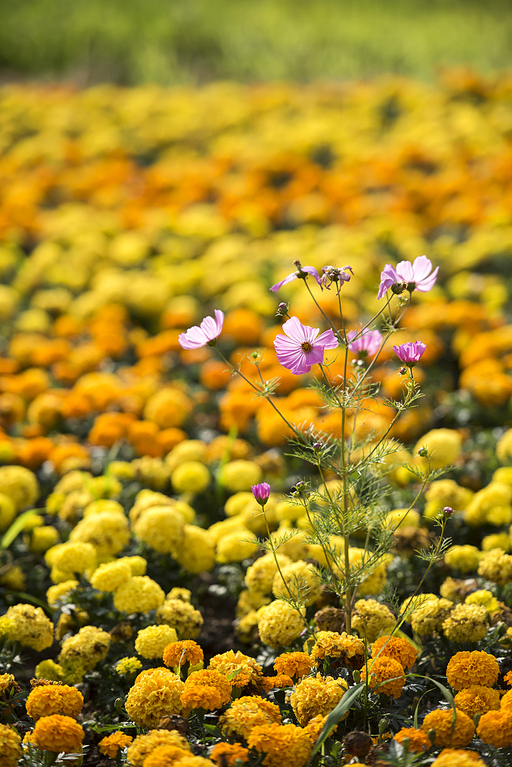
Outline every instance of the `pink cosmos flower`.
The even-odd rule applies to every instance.
[[[432,272],[432,262],[424,255],[416,258],[412,264],[410,261],[402,261],[397,264],[396,269],[390,264],[386,264],[381,274],[381,281],[377,297],[378,299],[382,298],[385,293],[392,285],[396,284],[405,283],[407,290],[412,291],[416,289],[422,292],[427,292],[432,289],[436,281],[439,268],[438,266]]]
[[[271,291],[276,292],[284,285],[300,277],[304,277],[304,273],[308,274],[313,276],[318,284],[320,284],[320,278],[318,272],[314,267],[310,266],[306,266],[302,267],[299,262],[296,262],[297,270],[289,275],[279,282],[274,285],[270,288]]]
[[[281,326],[286,335],[279,334],[275,339],[274,344],[279,362],[293,373],[297,375],[309,372],[314,364],[323,364],[325,349],[334,349],[338,347],[338,342],[331,328],[318,336],[319,329],[307,326],[303,326],[297,317],[292,317]]]
[[[377,330],[373,330],[365,329],[360,335],[360,331],[349,331],[347,334],[347,338],[350,343],[348,345],[349,350],[357,354],[361,357],[372,356],[376,354],[382,342],[382,334]],[[357,340],[351,340],[355,338]]]
[[[203,319],[200,326],[194,326],[190,328],[184,333],[180,334],[178,340],[181,347],[188,350],[195,349],[209,345],[215,345],[215,339],[221,334],[224,320],[224,313],[218,309],[214,310],[215,318],[209,316]]]
[[[264,506],[268,499],[270,494],[271,488],[269,483],[265,482],[250,486],[255,499],[260,505]]]
[[[418,341],[413,342],[408,342],[398,346],[393,346],[393,350],[401,361],[407,366],[412,367],[419,361],[426,349],[426,344]]]

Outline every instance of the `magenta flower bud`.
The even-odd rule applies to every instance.
[[[418,341],[414,342],[408,342],[398,346],[393,346],[393,350],[401,361],[407,366],[413,368],[422,356],[426,349],[426,345]]]
[[[265,482],[250,486],[255,499],[260,505],[264,506],[268,500],[270,493],[271,489],[269,483]]]
[[[445,506],[442,511],[443,511],[443,514],[447,517],[452,516],[454,512],[453,508],[448,506]]]

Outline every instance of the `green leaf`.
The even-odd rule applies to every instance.
[[[318,752],[322,745],[336,725],[337,725],[343,716],[350,708],[357,699],[365,686],[365,682],[361,682],[344,694],[341,700],[328,716],[326,721],[313,750],[311,756],[313,756]]]
[[[36,509],[31,509],[18,516],[4,534],[0,542],[0,550],[4,550],[7,549],[23,529],[27,520],[41,510]]]
[[[415,677],[425,679],[430,682],[436,685],[452,708],[454,717],[453,722],[455,721],[456,712],[456,708],[453,696],[447,687],[438,682],[433,678],[418,674],[411,673],[406,675],[408,676]],[[417,728],[417,714],[419,707],[419,705],[416,709],[414,716],[414,727]]]

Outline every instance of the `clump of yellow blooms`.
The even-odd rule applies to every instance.
[[[434,744],[438,747],[450,746],[457,747],[467,746],[473,738],[475,728],[472,720],[464,713],[456,708],[455,715],[453,711],[450,707],[449,709],[436,709],[428,713],[425,717],[422,725],[422,729],[427,735],[432,729],[435,733]]]
[[[103,592],[113,592],[129,580],[132,576],[132,570],[128,562],[119,559],[112,562],[101,564],[95,569],[90,578],[91,585],[96,589]]]
[[[292,594],[296,592],[299,585],[305,589],[304,594],[305,602],[306,606],[310,606],[319,598],[321,591],[321,586],[317,571],[313,566],[301,560],[281,567],[281,572],[276,572],[272,584],[272,592],[276,598],[287,595],[287,586]]]
[[[365,653],[364,643],[359,637],[347,634],[346,632],[339,633],[331,631],[318,631],[315,637],[316,642],[311,652],[311,658],[318,666],[318,661],[327,658],[342,658],[345,663],[349,662],[356,657],[363,658]]]
[[[263,673],[260,665],[252,658],[239,651],[230,650],[224,653],[216,655],[212,658],[208,666],[208,670],[214,670],[227,676],[235,687],[242,688],[252,684],[257,685]],[[232,675],[236,672],[235,676]]]
[[[77,634],[68,638],[63,642],[61,651],[58,657],[58,663],[65,669],[74,665],[80,669],[82,674],[93,669],[97,664],[105,658],[110,647],[111,639],[110,634],[96,627],[90,625],[81,628]]]
[[[174,669],[188,662],[191,666],[195,666],[203,661],[204,655],[202,648],[197,643],[192,640],[182,640],[180,641],[175,641],[165,647],[163,654],[163,661],[165,665]]]
[[[56,609],[60,604],[62,599],[66,596],[78,586],[79,582],[75,580],[68,580],[50,587],[46,592],[46,596],[48,604],[51,608]]]
[[[201,493],[207,489],[211,481],[211,476],[207,467],[202,463],[198,461],[189,461],[181,462],[171,473],[171,482],[176,493]]]
[[[368,685],[374,693],[382,693],[390,697],[398,698],[401,694],[405,681],[404,669],[400,662],[392,657],[381,654],[374,659],[368,662],[367,666],[361,669],[361,680],[364,681],[368,680]]]
[[[499,710],[494,710],[484,713],[480,718],[477,728],[477,735],[483,742],[491,745],[497,748],[509,748],[512,744],[512,709],[502,708]]]
[[[440,632],[443,626],[444,622],[450,615],[453,605],[451,601],[444,598],[438,598],[434,596],[424,601],[416,610],[415,608],[410,616],[410,620],[413,631],[420,636],[426,636],[435,634]]]
[[[117,731],[105,737],[99,742],[98,746],[100,753],[113,759],[117,757],[119,750],[125,748],[130,745],[133,740],[132,736],[127,735],[121,731]]]
[[[130,719],[140,726],[145,727],[155,727],[163,716],[175,714],[181,715],[183,709],[180,697],[184,688],[184,683],[169,669],[163,667],[140,673],[128,694],[125,705]]]
[[[206,530],[194,525],[185,524],[183,528],[183,538],[181,546],[175,554],[176,560],[184,569],[193,574],[198,574],[202,572],[212,570],[215,564],[215,545],[211,534]]]
[[[304,629],[305,625],[303,615],[292,607],[287,603],[281,600],[275,600],[267,606],[262,607],[258,613],[258,629],[262,642],[274,648],[281,646],[289,646],[294,640],[298,638]]]
[[[452,464],[457,460],[461,452],[462,441],[462,437],[460,433],[454,430],[448,429],[435,429],[428,432],[420,438],[414,449],[413,453],[417,454],[419,449],[422,447],[427,448],[429,465],[433,468],[443,468]],[[426,462],[427,459],[421,459]]]
[[[483,554],[478,567],[478,574],[482,577],[499,585],[503,585],[512,581],[512,556],[507,554],[502,549],[493,549]]]
[[[450,641],[459,643],[468,642],[476,642],[482,639],[486,635],[488,627],[488,613],[486,608],[482,605],[465,603],[455,605],[448,618],[443,622],[442,627],[445,635]]]
[[[56,715],[42,716],[37,722],[31,736],[31,740],[39,749],[56,753],[78,753],[81,749],[84,733],[83,728],[70,716]]]
[[[276,659],[274,663],[274,669],[277,674],[284,674],[293,677],[300,678],[310,674],[313,667],[313,663],[312,658],[307,653],[301,652],[290,652],[280,654]]]
[[[70,534],[70,541],[89,543],[93,545],[98,555],[115,555],[122,551],[130,539],[129,521],[122,510],[114,511],[107,510],[90,514],[79,521]]]
[[[272,590],[272,586],[275,575],[278,571],[276,562],[272,553],[268,553],[260,557],[251,565],[247,569],[245,575],[245,582],[249,591],[261,594],[270,594]],[[276,557],[281,569],[291,564],[291,559],[285,555],[277,553]]]
[[[116,673],[120,675],[134,675],[142,667],[142,663],[137,657],[131,656],[133,657],[126,657],[119,660],[116,666]]]
[[[26,710],[28,715],[36,721],[43,717],[55,714],[65,715],[69,717],[76,718],[80,713],[82,709],[84,699],[82,693],[75,688],[65,685],[48,685],[41,687],[35,687],[30,693],[26,702]]]
[[[149,659],[162,658],[164,651],[169,644],[177,641],[177,634],[175,629],[165,624],[155,626],[149,626],[139,631],[135,641],[135,650],[143,657]]]
[[[265,755],[262,762],[265,767],[280,767],[283,763],[283,756],[286,755],[286,764],[290,767],[304,767],[309,760],[313,746],[311,739],[307,731],[292,724],[281,725],[276,723],[254,727],[249,735],[248,746]]]
[[[0,620],[0,634],[5,633],[10,641],[17,641],[23,646],[31,648],[37,651],[41,651],[53,645],[54,629],[52,623],[41,608],[28,604],[18,604],[8,608],[6,614]],[[3,631],[2,622],[5,626],[5,632]]]
[[[367,642],[370,644],[376,640],[378,636],[384,634],[393,628],[395,624],[395,618],[389,609],[384,605],[373,599],[360,599],[354,604],[355,609],[352,618],[352,626],[358,633],[361,637],[366,637]]]
[[[167,597],[157,610],[156,615],[158,624],[166,624],[175,629],[179,640],[190,639],[195,639],[200,633],[203,623],[203,618],[199,610],[195,609],[193,605],[180,599]]]
[[[409,668],[413,666],[416,660],[417,654],[417,650],[406,638],[400,637],[395,637],[388,635],[384,635],[377,639],[372,645],[372,658],[387,656],[396,660],[401,664],[403,668]]]
[[[344,679],[335,679],[317,674],[316,677],[305,677],[295,687],[290,697],[290,702],[299,723],[304,726],[313,718],[319,715],[324,716],[334,709],[341,699],[348,687]]]
[[[158,748],[162,746],[172,746],[186,752],[190,753],[190,747],[186,739],[179,734],[176,730],[152,729],[149,733],[136,737],[128,748],[127,757],[128,764],[134,767],[143,767],[145,760]]]
[[[445,748],[441,752],[437,758],[432,763],[432,767],[453,767],[457,764],[457,767],[485,767],[485,764],[483,760],[479,758],[477,753],[473,751],[461,750],[459,749]]]
[[[258,540],[255,534],[248,530],[247,532],[237,530],[222,535],[217,542],[216,557],[217,562],[224,564],[234,562],[241,562],[245,559],[249,558],[257,552],[258,548]]]
[[[454,545],[447,550],[444,557],[445,563],[450,567],[464,573],[475,571],[478,567],[482,555],[477,547],[469,545]]]
[[[410,752],[419,753],[423,753],[430,748],[431,743],[427,735],[421,730],[411,727],[403,727],[393,736],[394,740],[405,746],[404,740],[408,740],[408,748]]]
[[[472,718],[477,714],[482,714],[492,710],[496,710],[500,708],[500,695],[499,691],[485,686],[476,684],[464,688],[456,695],[454,699],[456,707]]]
[[[232,492],[249,491],[252,485],[258,484],[261,480],[262,474],[261,468],[255,462],[246,460],[239,459],[227,463],[222,467],[219,478],[222,485]]]
[[[4,724],[0,724],[0,752],[2,756],[3,763],[5,767],[17,767],[19,761],[22,755],[21,739],[16,730]]]
[[[133,529],[134,535],[160,554],[175,554],[183,544],[185,518],[178,510],[170,506],[152,506],[143,512],[134,524]]]
[[[243,696],[233,701],[231,705],[224,714],[220,717],[219,725],[224,736],[238,736],[247,740],[252,729],[257,726],[275,723],[281,724],[282,720],[282,716],[278,706],[268,701],[256,696]]]
[[[117,588],[114,594],[114,607],[121,612],[132,613],[145,613],[158,608],[163,604],[166,595],[157,582],[147,576],[133,576]]]

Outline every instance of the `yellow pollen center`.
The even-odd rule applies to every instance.
[[[307,343],[306,341],[301,344],[301,348],[304,352],[308,352],[312,351],[312,346],[308,341]]]

